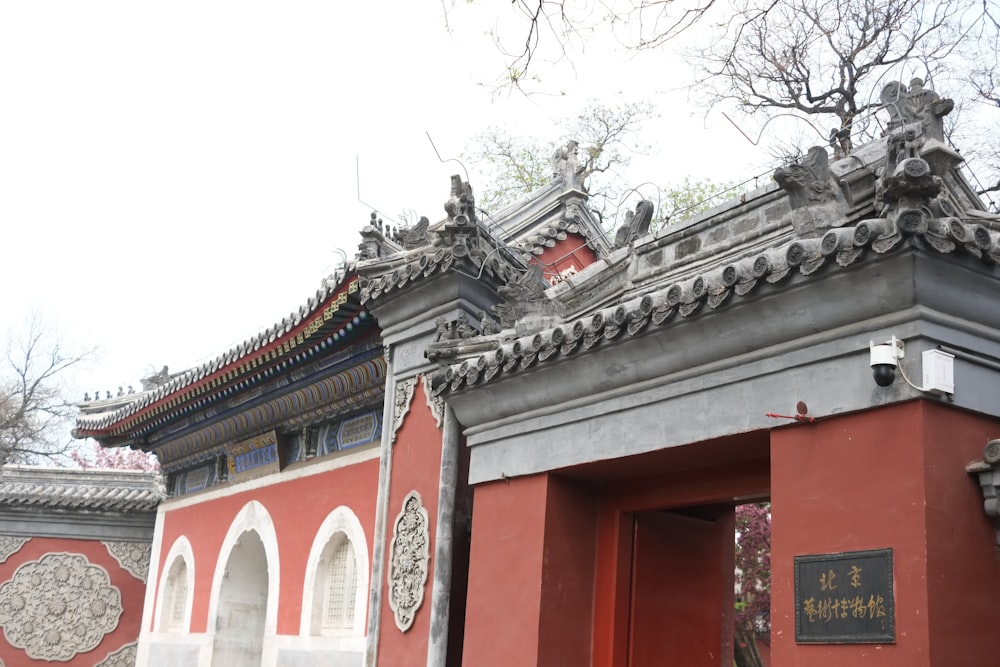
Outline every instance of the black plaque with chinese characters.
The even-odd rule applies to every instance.
[[[893,550],[886,549],[828,554],[796,556],[794,563],[796,616],[795,623],[795,640],[801,643],[895,643],[893,572]]]

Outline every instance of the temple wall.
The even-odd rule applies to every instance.
[[[995,558],[994,535],[986,515],[973,510],[983,502],[976,481],[965,472],[965,465],[980,455],[984,443],[1000,429],[998,421],[924,401],[914,401],[856,414],[832,417],[814,424],[802,424],[776,430],[772,436],[772,656],[774,665],[808,664],[817,666],[850,664],[907,665],[984,665],[995,659],[997,649],[991,619],[1000,597],[1000,567]],[[895,641],[879,643],[811,644],[796,641],[794,582],[794,558],[799,555],[826,554],[892,548]],[[821,615],[799,623],[831,623]],[[836,589],[851,592],[851,584],[845,581]]]
[[[294,464],[280,473],[173,499],[161,505],[161,526],[157,534],[156,591],[149,597],[139,664],[211,664],[223,618],[217,615],[242,603],[237,599],[226,608],[222,591],[236,571],[226,572],[227,564],[238,569],[241,562],[267,562],[257,576],[267,593],[259,613],[264,614],[262,665],[302,665],[302,651],[329,659],[331,664],[360,665],[364,649],[364,632],[374,533],[375,500],[378,481],[378,448],[371,447],[331,457]],[[355,596],[349,604],[355,612],[349,628],[317,631],[311,608],[325,605],[321,555],[327,542],[348,536],[357,565]],[[249,534],[263,542],[263,554],[253,561],[242,561],[238,555]],[[178,603],[170,572],[182,560],[189,578]],[[181,609],[171,617],[173,604]],[[248,579],[244,586],[257,585]]]
[[[90,667],[114,663],[115,654],[133,655],[139,634],[145,588],[145,567],[148,563],[148,543],[128,543],[46,537],[9,537],[0,533],[0,624],[0,657],[5,667],[21,667],[57,663],[71,667]],[[129,570],[110,552],[108,544],[119,553]],[[126,551],[117,551],[123,543],[132,546]]]

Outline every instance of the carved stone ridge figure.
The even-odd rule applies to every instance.
[[[164,384],[170,380],[170,376],[168,366],[165,365],[160,372],[152,375],[146,378],[141,379],[142,389],[145,391],[156,388]]]
[[[451,340],[455,338],[455,332],[453,328],[453,323],[441,316],[435,319],[436,331],[435,342],[442,341]]]
[[[648,233],[655,208],[653,203],[647,200],[641,200],[636,206],[635,211],[627,213],[626,221],[617,231],[615,239],[615,248],[621,248],[629,245],[642,236]]]
[[[788,193],[790,206],[793,210],[834,200],[835,196],[831,187],[828,154],[824,147],[814,146],[808,150],[806,157],[800,162],[775,170],[773,177],[780,187]]]
[[[571,187],[583,190],[585,189],[583,182],[588,174],[585,165],[581,165],[578,156],[578,141],[570,139],[565,146],[557,148],[552,157],[553,180],[564,177],[566,184]]]
[[[453,219],[460,215],[466,216],[470,222],[475,220],[475,202],[471,185],[467,182],[463,181],[459,175],[453,175],[451,178],[451,189],[449,199],[445,202],[444,207],[449,219]]]
[[[417,224],[412,228],[399,230],[400,239],[404,249],[408,250],[418,248],[426,245],[431,242],[428,234],[429,220],[426,216],[421,216]]]
[[[920,123],[926,136],[942,141],[944,140],[943,117],[951,112],[955,106],[953,100],[941,97],[931,89],[924,87],[924,81],[919,78],[913,78],[908,88],[900,82],[891,82],[883,88],[880,99],[890,116],[888,132],[892,132],[904,125],[912,123]]]

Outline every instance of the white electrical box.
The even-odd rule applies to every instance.
[[[954,355],[935,349],[922,352],[923,386],[924,390],[940,394],[954,394]]]

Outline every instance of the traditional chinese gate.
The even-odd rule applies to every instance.
[[[613,470],[605,465],[600,472],[618,479],[602,483],[596,573],[593,665],[606,667],[732,667],[735,596],[735,505],[767,499],[770,487],[770,462],[766,434],[754,433],[635,458],[625,467]]]

